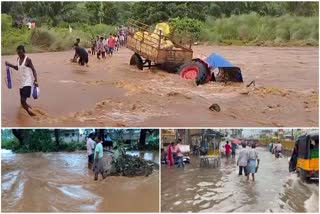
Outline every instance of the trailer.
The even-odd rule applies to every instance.
[[[211,69],[218,67],[213,65],[216,61],[220,62],[223,58],[217,55],[209,57],[205,60],[198,58],[193,58],[193,51],[191,47],[193,42],[190,38],[189,44],[182,44],[178,42],[180,38],[175,38],[174,33],[169,34],[150,26],[135,20],[130,19],[128,23],[127,40],[127,48],[133,51],[134,53],[131,57],[130,64],[135,66],[141,70],[146,67],[150,68],[152,67],[156,67],[171,73],[179,74],[184,79],[194,80],[197,85],[203,84],[212,81],[217,81]],[[241,74],[241,70],[230,63],[224,68],[219,66],[219,70],[224,74],[229,74],[231,70]],[[242,75],[241,78],[237,81],[242,82]],[[187,38],[190,37],[189,35],[185,35]],[[159,24],[165,24],[164,22]],[[171,45],[165,45],[169,43]],[[228,80],[232,78],[228,78]]]
[[[194,67],[193,56],[193,51],[191,48],[192,41],[187,45],[178,44],[175,38],[172,38],[172,36],[164,35],[164,33],[160,31],[156,32],[155,29],[150,26],[135,20],[129,20],[128,24],[127,41],[127,48],[134,52],[130,60],[130,65],[134,65],[141,70],[145,67],[151,68],[152,67],[156,67],[171,73],[179,73],[181,67],[183,70],[184,78],[189,79],[193,79],[197,76],[199,72],[194,73],[190,74],[186,68],[190,65],[192,69]],[[171,47],[167,47],[163,46],[163,42],[169,41],[173,44]],[[205,70],[205,77],[209,73]]]

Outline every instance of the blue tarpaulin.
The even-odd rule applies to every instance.
[[[210,55],[205,61],[209,64],[210,68],[215,69],[215,68],[224,67],[236,67],[227,60],[221,56],[217,54],[214,53]]]
[[[230,62],[218,54],[213,53],[208,57],[207,57],[205,61],[206,61],[210,68],[211,69],[221,68],[225,71],[223,72],[227,72],[232,79],[231,81],[242,82],[243,82],[241,71],[241,70],[239,67],[235,66]]]

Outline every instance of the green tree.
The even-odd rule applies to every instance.
[[[12,129],[12,132],[15,137],[19,140],[19,144],[18,151],[29,152],[36,152],[40,151],[45,152],[54,151],[55,149],[52,138],[52,132],[48,129]]]
[[[118,23],[119,19],[118,20],[119,16],[121,7],[118,7],[121,5],[120,2],[86,2],[85,5],[90,15],[90,20],[95,24],[103,24],[101,23],[114,25],[114,24]]]

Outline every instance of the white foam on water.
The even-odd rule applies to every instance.
[[[186,191],[193,191],[197,188],[195,187],[193,188],[187,188]]]
[[[205,208],[209,208],[210,204],[210,202],[209,202],[205,204],[200,206],[200,208],[205,209]]]
[[[314,213],[318,213],[319,211],[319,196],[314,193],[316,192],[313,192],[310,198],[305,201],[304,204],[304,208],[305,208],[307,212]]]
[[[202,187],[211,186],[215,184],[211,182],[210,182],[201,182],[196,185]]]
[[[60,83],[78,83],[76,81],[72,80],[59,80]]]
[[[181,204],[183,202],[181,201],[177,201],[173,203],[175,204],[173,205],[177,206]]]

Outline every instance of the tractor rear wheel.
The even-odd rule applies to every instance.
[[[195,61],[193,61],[185,63],[179,67],[178,72],[178,73],[182,78],[191,80],[195,80],[197,85],[203,84],[209,81],[210,81],[211,77],[210,71],[207,68],[203,63]]]
[[[130,65],[136,65],[138,69],[143,70],[143,61],[140,55],[135,53],[136,54],[133,54],[130,60]]]

